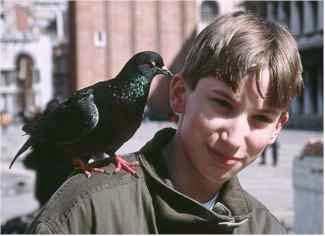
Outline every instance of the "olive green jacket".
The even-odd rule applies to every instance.
[[[77,174],[71,177],[59,188],[32,223],[27,233],[64,234],[154,234],[158,233],[167,234],[171,233],[192,234],[220,233],[249,234],[275,234],[286,233],[285,230],[277,220],[263,205],[242,189],[236,176],[225,184],[220,192],[215,205],[212,211],[207,209],[196,201],[173,189],[162,157],[161,150],[171,139],[175,132],[173,129],[164,129],[156,134],[156,136],[137,153],[127,155],[126,160],[139,160],[140,164],[137,170],[138,178],[122,171],[118,173],[113,173],[114,164],[105,165],[106,174],[96,174],[89,178],[82,174]]]

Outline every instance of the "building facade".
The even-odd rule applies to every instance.
[[[70,2],[71,18],[73,23],[71,40],[75,42],[75,47],[74,51],[76,63],[75,68],[76,88],[80,88],[88,85],[96,81],[114,77],[129,58],[134,54],[140,51],[147,50],[151,50],[160,52],[164,58],[167,65],[170,65],[177,54],[183,46],[183,42],[187,40],[196,28],[196,1],[110,1],[88,2]]]
[[[54,72],[57,70],[53,59],[58,55],[57,50],[53,50],[61,45],[66,43],[66,34],[64,31],[64,15],[67,10],[67,2],[48,1],[1,1],[0,6],[0,47],[1,51],[0,58],[0,98],[0,112],[8,114],[12,117],[14,121],[20,122],[21,118],[31,116],[42,109],[51,98],[57,94],[54,93],[53,78]]]

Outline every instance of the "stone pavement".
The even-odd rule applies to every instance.
[[[279,138],[279,159],[278,164],[275,168],[271,164],[271,154],[267,153],[266,160],[267,164],[263,166],[258,165],[258,160],[241,172],[239,176],[242,184],[246,190],[256,197],[270,209],[270,211],[282,221],[289,230],[292,230],[294,214],[293,197],[292,172],[292,161],[301,151],[304,143],[308,138],[317,137],[322,137],[323,133],[315,132],[291,130],[284,130]],[[33,197],[33,184],[35,177],[33,172],[24,169],[21,162],[17,161],[12,170],[8,171],[8,166],[12,157],[27,137],[23,136],[19,128],[15,127],[8,130],[6,135],[2,130],[2,155],[0,159],[1,163],[1,210],[0,215],[1,223],[12,217],[30,212],[39,206]],[[135,151],[153,136],[156,131],[164,127],[169,127],[174,125],[166,122],[153,122],[145,121],[132,139],[121,148],[117,153],[123,153]]]

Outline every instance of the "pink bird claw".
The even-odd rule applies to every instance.
[[[88,177],[86,178],[90,178],[92,175],[90,171],[84,170],[84,174]]]
[[[105,173],[105,170],[101,168],[90,166],[92,165],[86,164],[82,161],[83,160],[77,159],[73,161],[73,165],[75,168],[75,169],[80,171],[84,173],[87,177],[88,178],[90,178],[94,172],[101,173]]]
[[[113,158],[115,158],[115,163],[116,167],[114,171],[116,173],[122,170],[122,169],[131,174],[137,177],[138,177],[137,173],[136,172],[136,167],[140,164],[136,161],[132,162],[129,162],[123,159],[123,157],[119,155],[117,155]]]

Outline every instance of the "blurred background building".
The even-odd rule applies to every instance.
[[[68,3],[60,1],[2,1],[0,3],[0,42],[1,56],[0,71],[1,75],[0,82],[0,94],[1,98],[0,107],[0,112],[10,114],[14,121],[19,122],[23,116],[29,116],[43,108],[50,99],[58,93],[54,88],[66,91],[69,87],[69,79],[67,75],[61,72],[66,67],[68,67],[68,61],[62,63],[61,56],[68,52],[63,52],[62,48],[66,44],[68,37],[67,29],[65,25],[67,21]],[[57,80],[62,80],[61,84],[57,84]]]
[[[247,10],[273,21],[277,21],[287,26],[297,38],[303,62],[305,87],[304,95],[294,101],[290,109],[292,118],[288,127],[322,130],[323,112],[323,1],[201,1],[79,1],[73,2],[48,0],[36,1],[5,1],[0,1],[1,48],[0,111],[8,113],[16,119],[23,114],[27,115],[42,107],[53,97],[65,97],[73,91],[98,81],[113,77],[133,54],[142,50],[153,50],[161,53],[167,65],[174,73],[180,70],[191,41],[206,25],[219,15],[234,10]],[[149,115],[153,118],[167,118],[170,111],[167,105],[167,84],[159,83],[160,87],[148,103],[158,105],[150,106]],[[153,87],[158,86],[154,82]]]

